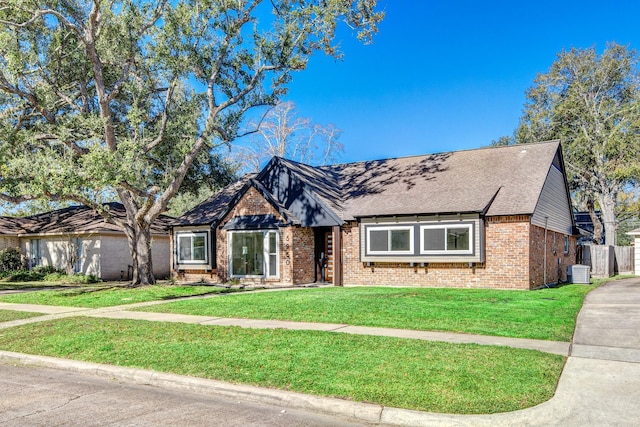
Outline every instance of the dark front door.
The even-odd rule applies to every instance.
[[[334,249],[333,234],[330,228],[320,228],[316,230],[315,237],[315,258],[316,282],[333,282],[334,264]]]

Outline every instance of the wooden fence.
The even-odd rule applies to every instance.
[[[595,245],[582,245],[578,247],[578,262],[583,265],[589,265],[591,268],[591,277],[610,277],[616,274],[634,274],[634,246],[617,246]]]

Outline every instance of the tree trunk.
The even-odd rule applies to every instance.
[[[586,203],[586,207],[593,225],[593,236],[592,241],[597,244],[602,244],[603,234],[603,227],[600,219],[597,215],[595,211],[595,205],[594,201],[592,197],[588,197]]]
[[[606,193],[607,194],[602,194],[598,197],[603,219],[605,235],[604,244],[609,245],[615,246],[617,238],[617,231],[615,211],[616,194]]]
[[[127,235],[129,247],[132,257],[133,276],[131,283],[132,286],[142,286],[155,284],[155,278],[153,274],[152,258],[151,253],[151,238],[150,227],[145,224],[141,225],[134,221],[134,224],[127,224],[129,228]]]

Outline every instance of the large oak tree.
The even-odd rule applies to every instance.
[[[590,213],[598,235],[600,223],[595,211],[597,207],[601,212],[606,244],[616,244],[616,204],[620,193],[628,186],[636,184],[639,169],[640,153],[640,78],[637,52],[619,44],[612,43],[599,55],[595,49],[573,49],[560,53],[548,72],[537,76],[532,87],[526,92],[527,99],[515,140],[520,143],[558,139],[562,141],[571,186],[575,197]],[[495,143],[508,142],[509,138],[503,138]]]
[[[120,0],[0,0],[0,198],[15,203],[32,199],[68,200],[94,207],[110,221],[116,222],[127,235],[134,265],[134,284],[154,284],[150,251],[150,224],[163,212],[184,181],[195,161],[207,162],[206,156],[218,146],[232,142],[241,132],[248,113],[258,107],[275,104],[284,93],[293,73],[304,69],[310,56],[319,51],[338,57],[335,41],[336,29],[342,23],[349,25],[363,42],[370,41],[383,14],[376,9],[376,0],[188,0],[184,1]],[[117,195],[127,211],[126,222],[110,217],[101,202]]]

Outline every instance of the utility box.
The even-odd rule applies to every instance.
[[[570,265],[567,272],[568,282],[575,284],[590,284],[590,266],[584,265]]]

